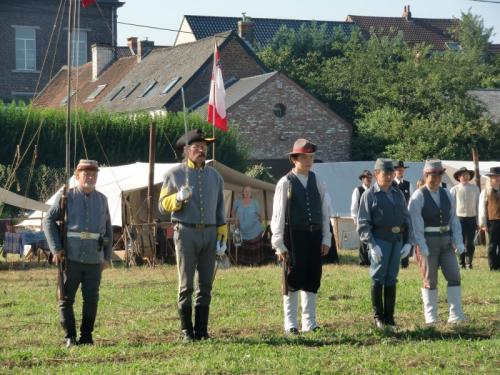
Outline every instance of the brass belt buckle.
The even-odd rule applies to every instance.
[[[440,233],[442,234],[447,232],[448,230],[446,226],[441,226],[440,229]]]
[[[195,228],[199,230],[203,230],[205,228],[205,224],[197,224],[196,223]]]
[[[392,233],[397,234],[399,234],[401,232],[401,228],[397,226],[395,226],[391,228]]]
[[[87,240],[91,239],[91,236],[89,232],[80,232],[80,239],[85,240]]]

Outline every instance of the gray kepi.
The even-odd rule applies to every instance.
[[[423,173],[426,174],[443,175],[446,169],[444,168],[443,167],[441,160],[436,159],[432,159],[430,160],[426,160],[424,166]]]
[[[374,170],[389,171],[393,171],[395,170],[393,161],[391,160],[393,159],[383,158],[378,158],[375,163],[374,168]]]

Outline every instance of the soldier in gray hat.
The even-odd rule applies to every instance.
[[[410,200],[409,209],[412,221],[415,239],[417,243],[416,254],[423,280],[422,297],[423,301],[425,322],[429,324],[437,323],[438,313],[437,315],[438,293],[437,287],[438,279],[438,270],[440,266],[444,276],[448,283],[447,294],[447,299],[449,307],[449,316],[448,323],[459,323],[465,319],[461,304],[461,284],[459,267],[453,248],[457,254],[461,254],[466,250],[463,241],[460,223],[456,215],[455,202],[448,191],[441,186],[442,176],[445,170],[440,160],[426,160],[424,168],[425,185],[414,192]]]
[[[370,273],[372,280],[371,293],[372,305],[374,313],[374,324],[380,329],[386,325],[395,326],[394,316],[397,278],[399,270],[400,258],[407,256],[410,251],[413,241],[411,222],[403,193],[397,187],[392,184],[395,172],[392,160],[379,158],[375,163],[374,171],[376,183],[362,195],[358,214],[357,229],[361,239],[368,243],[369,253],[371,260]],[[409,234],[408,242],[403,244],[403,234],[406,230]]]
[[[214,142],[214,138],[207,138],[199,128],[188,132],[177,141],[176,146],[179,150],[183,150],[185,157],[183,163],[169,170],[165,175],[159,199],[159,209],[162,214],[169,214],[174,225],[174,238],[179,282],[178,305],[183,340],[187,342],[195,340],[208,339],[208,327],[209,309],[216,262],[216,255],[223,255],[226,249],[227,231],[224,212],[223,178],[214,168],[205,165],[207,146]],[[195,289],[194,283],[195,273],[199,274],[195,298],[195,322],[193,327],[192,318],[192,296]]]
[[[67,234],[66,248],[63,249],[59,230],[57,222],[63,220],[65,215],[61,210],[61,194],[58,195],[43,221],[44,230],[50,249],[54,255],[56,264],[65,262],[66,268],[66,275],[63,288],[64,292],[59,305],[60,309],[60,322],[65,332],[66,346],[69,347],[76,344],[93,344],[92,334],[96,317],[99,295],[99,289],[102,270],[109,266],[111,260],[112,244],[112,229],[107,199],[103,194],[95,190],[98,172],[98,163],[93,160],[80,160],[75,172],[75,178],[79,184],[67,192],[67,218],[66,222]],[[76,342],[76,334],[75,319],[73,307],[75,296],[80,283],[82,287],[83,305],[80,341]]]

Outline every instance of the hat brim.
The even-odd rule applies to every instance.
[[[317,152],[305,153],[307,152],[292,152],[285,154],[289,156],[298,155],[302,155],[300,154],[309,155],[313,155]]]
[[[424,172],[422,173],[426,174],[439,175],[443,175],[446,170],[446,168],[443,168],[443,169],[436,170],[438,169],[424,170]]]
[[[469,172],[470,180],[472,180],[474,178],[475,174],[475,172],[471,170],[459,170],[454,173],[453,176],[456,181],[460,181],[459,180],[460,175],[467,172],[468,174]]]
[[[500,173],[486,173],[485,176],[489,177],[496,176],[500,176]]]

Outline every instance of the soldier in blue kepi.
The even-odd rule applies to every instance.
[[[205,165],[207,146],[214,142],[214,138],[207,138],[199,128],[188,132],[177,141],[176,146],[179,150],[183,150],[185,157],[183,163],[169,170],[165,175],[159,199],[159,209],[162,214],[169,214],[174,225],[174,238],[179,282],[178,307],[181,323],[182,339],[187,342],[209,338],[208,328],[209,309],[216,262],[216,255],[223,255],[226,250],[226,244],[228,231],[225,219],[223,187],[223,180],[220,174],[213,168]],[[193,327],[192,318],[192,296],[194,289],[195,272],[198,274],[195,301],[195,321]]]
[[[374,173],[377,182],[362,195],[358,215],[357,229],[361,239],[368,243],[371,264],[370,273],[372,281],[371,294],[375,325],[381,330],[386,325],[395,326],[394,316],[396,295],[396,286],[399,269],[400,258],[407,256],[410,251],[413,241],[411,222],[404,195],[397,187],[392,184],[395,172],[392,160],[388,159],[379,159],[375,162]],[[408,242],[403,243],[403,232],[409,232]]]
[[[65,332],[66,346],[70,347],[76,344],[93,344],[92,334],[96,317],[99,295],[99,289],[102,270],[109,266],[111,260],[112,246],[112,229],[107,199],[103,194],[95,190],[95,186],[99,169],[96,160],[80,160],[75,172],[75,178],[79,184],[75,187],[68,190],[67,195],[66,215],[61,210],[61,194],[58,195],[43,221],[44,232],[51,251],[54,255],[56,264],[65,263],[65,275],[59,304],[60,310],[60,322]],[[76,330],[73,306],[76,292],[81,283],[82,288],[83,304],[80,341],[76,342]],[[65,248],[63,249],[58,223],[66,216],[66,232]]]

